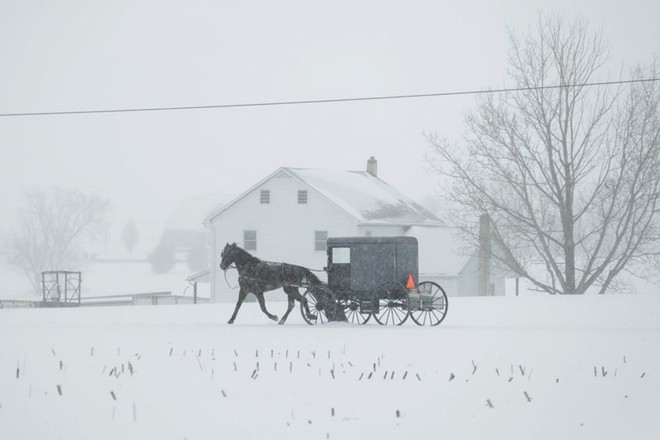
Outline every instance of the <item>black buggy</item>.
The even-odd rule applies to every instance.
[[[447,296],[443,288],[435,282],[427,281],[418,283],[418,243],[415,237],[340,237],[327,239],[327,285],[308,286],[303,296],[306,299],[314,319],[310,319],[301,305],[302,316],[308,324],[317,324],[332,321],[345,321],[362,324],[367,323],[372,316],[380,325],[402,325],[410,316],[417,325],[439,325],[445,317],[448,309]]]

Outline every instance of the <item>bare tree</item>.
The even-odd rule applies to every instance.
[[[484,213],[490,217],[495,244],[492,256],[517,275],[528,279],[539,288],[549,293],[580,294],[594,288],[603,294],[625,267],[657,253],[658,201],[660,193],[660,138],[659,91],[657,82],[640,82],[621,88],[584,86],[601,70],[608,57],[608,47],[601,32],[589,32],[584,20],[569,21],[560,15],[539,16],[538,26],[523,40],[512,34],[508,75],[520,91],[487,95],[480,99],[475,110],[466,117],[467,133],[463,147],[431,135],[429,160],[438,172],[452,179],[453,185],[448,196],[458,212],[452,218],[475,218]],[[655,64],[649,68],[633,71],[635,78],[658,78]],[[464,223],[460,226],[468,234],[475,229]]]
[[[40,273],[46,270],[72,270],[72,266],[78,263],[81,258],[79,246],[81,238],[86,234],[94,232],[97,227],[101,226],[105,217],[109,211],[109,203],[95,196],[89,196],[79,192],[54,187],[49,193],[37,188],[25,193],[25,204],[18,214],[19,220],[17,228],[11,233],[8,252],[10,262],[20,269],[29,279],[35,291],[40,291]]]

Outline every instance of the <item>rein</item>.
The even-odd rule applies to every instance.
[[[226,283],[229,288],[233,290],[238,288],[240,286],[231,286],[227,278],[227,271],[230,269],[234,269],[238,270],[237,265],[236,267],[235,263],[227,267],[224,271],[224,278]],[[261,261],[262,263],[273,264],[273,265],[280,264],[282,267],[282,278],[284,278],[284,266],[289,263],[285,263],[267,262]],[[243,278],[255,281],[265,282],[265,280],[243,276]],[[325,270],[321,270],[304,268],[312,272],[325,272]],[[239,274],[239,280],[241,277],[240,272]],[[295,287],[301,287],[300,285]]]
[[[233,265],[228,266],[223,272],[224,272],[224,278],[226,283],[229,288],[233,290],[239,287],[240,286],[231,286],[227,278],[227,270],[231,268],[237,269],[236,268],[236,266],[232,264]]]

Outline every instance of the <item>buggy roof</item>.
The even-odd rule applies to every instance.
[[[380,236],[376,237],[362,236],[357,236],[355,237],[331,237],[327,239],[327,243],[328,247],[345,247],[357,244],[379,244],[402,243],[413,244],[417,245],[417,239],[414,237],[403,236],[389,237],[384,237]]]

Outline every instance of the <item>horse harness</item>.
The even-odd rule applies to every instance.
[[[253,281],[266,284],[266,286],[269,286],[267,281],[259,278],[251,277],[239,274],[239,286],[234,286],[232,287],[227,279],[227,270],[232,268],[238,270],[235,264],[232,264],[224,270],[224,276],[226,283],[230,289],[235,289],[240,287],[240,283],[241,279],[251,281]],[[294,266],[287,263],[280,263],[261,261],[261,264],[271,265],[269,266],[281,265],[281,274],[282,280],[285,280],[284,274],[284,270],[285,266]],[[303,285],[295,284],[288,283],[283,281],[282,287],[293,287],[298,288],[303,287]],[[322,272],[321,270],[307,269],[314,272]]]

